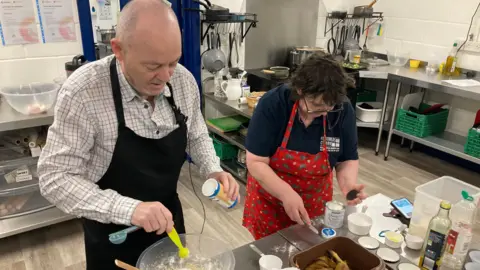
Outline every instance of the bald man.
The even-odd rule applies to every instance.
[[[82,218],[85,238],[87,270],[115,269],[114,258],[134,265],[142,251],[165,236],[174,226],[179,233],[185,233],[182,209],[177,192],[177,184],[181,168],[188,152],[205,177],[214,178],[221,182],[232,200],[237,198],[239,187],[231,175],[222,171],[201,113],[199,91],[195,80],[191,73],[178,63],[181,56],[181,36],[178,23],[173,10],[160,0],[133,0],[124,7],[119,19],[116,38],[110,42],[114,55],[86,65],[74,72],[63,85],[59,93],[55,111],[54,122],[49,130],[47,142],[38,164],[41,191],[44,197],[65,212]],[[144,229],[129,234],[125,244],[115,245],[109,242],[109,235],[133,225]]]

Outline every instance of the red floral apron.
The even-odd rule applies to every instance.
[[[296,102],[293,107],[281,146],[277,148],[276,152],[270,159],[269,165],[279,177],[292,186],[293,189],[302,197],[306,210],[311,218],[315,218],[324,214],[325,203],[332,200],[333,191],[332,180],[332,171],[328,159],[326,132],[326,117],[323,117],[324,132],[323,137],[323,150],[314,155],[309,153],[294,151],[286,149],[298,108],[298,102]],[[243,226],[247,228],[256,240],[260,239],[295,224],[296,223],[289,218],[279,200],[268,193],[261,187],[257,180],[249,174],[247,182],[247,192],[243,220]]]

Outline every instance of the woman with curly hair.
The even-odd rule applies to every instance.
[[[340,189],[344,196],[353,189],[359,192],[354,200],[348,200],[348,204],[355,205],[365,198],[364,186],[357,183],[358,170],[357,133],[355,112],[346,95],[347,88],[352,86],[353,81],[329,54],[314,54],[303,62],[292,76],[291,83],[283,85],[269,91],[260,100],[249,125],[246,142],[248,175],[247,192],[243,221],[243,225],[251,232],[255,239],[262,238],[294,224],[311,224],[311,219],[324,214],[325,203],[332,200],[333,192],[333,172],[334,170]]]

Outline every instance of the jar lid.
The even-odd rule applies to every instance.
[[[321,231],[322,236],[327,239],[331,238],[336,236],[336,231],[334,229],[330,228],[323,228]]]

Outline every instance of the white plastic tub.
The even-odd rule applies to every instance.
[[[357,119],[363,122],[380,122],[383,104],[382,102],[360,102],[356,103],[356,115]],[[359,106],[364,103],[365,103],[373,107],[375,108],[373,109],[365,109]],[[385,121],[388,121],[391,111],[387,106],[387,111],[385,117]]]
[[[50,109],[55,103],[58,90],[60,85],[53,83],[33,83],[24,85],[9,87],[4,87],[0,88],[0,94],[2,94],[9,105],[17,111],[26,115],[31,115],[43,113]]]
[[[477,204],[480,197],[480,188],[474,186],[452,177],[448,176],[444,176],[417,187],[416,186],[416,191],[414,203],[414,209],[409,229],[409,233],[416,236],[425,237],[430,220],[436,215],[439,209],[441,200],[449,201],[453,205],[460,201],[462,197],[461,193],[463,189],[468,192],[474,199]]]

